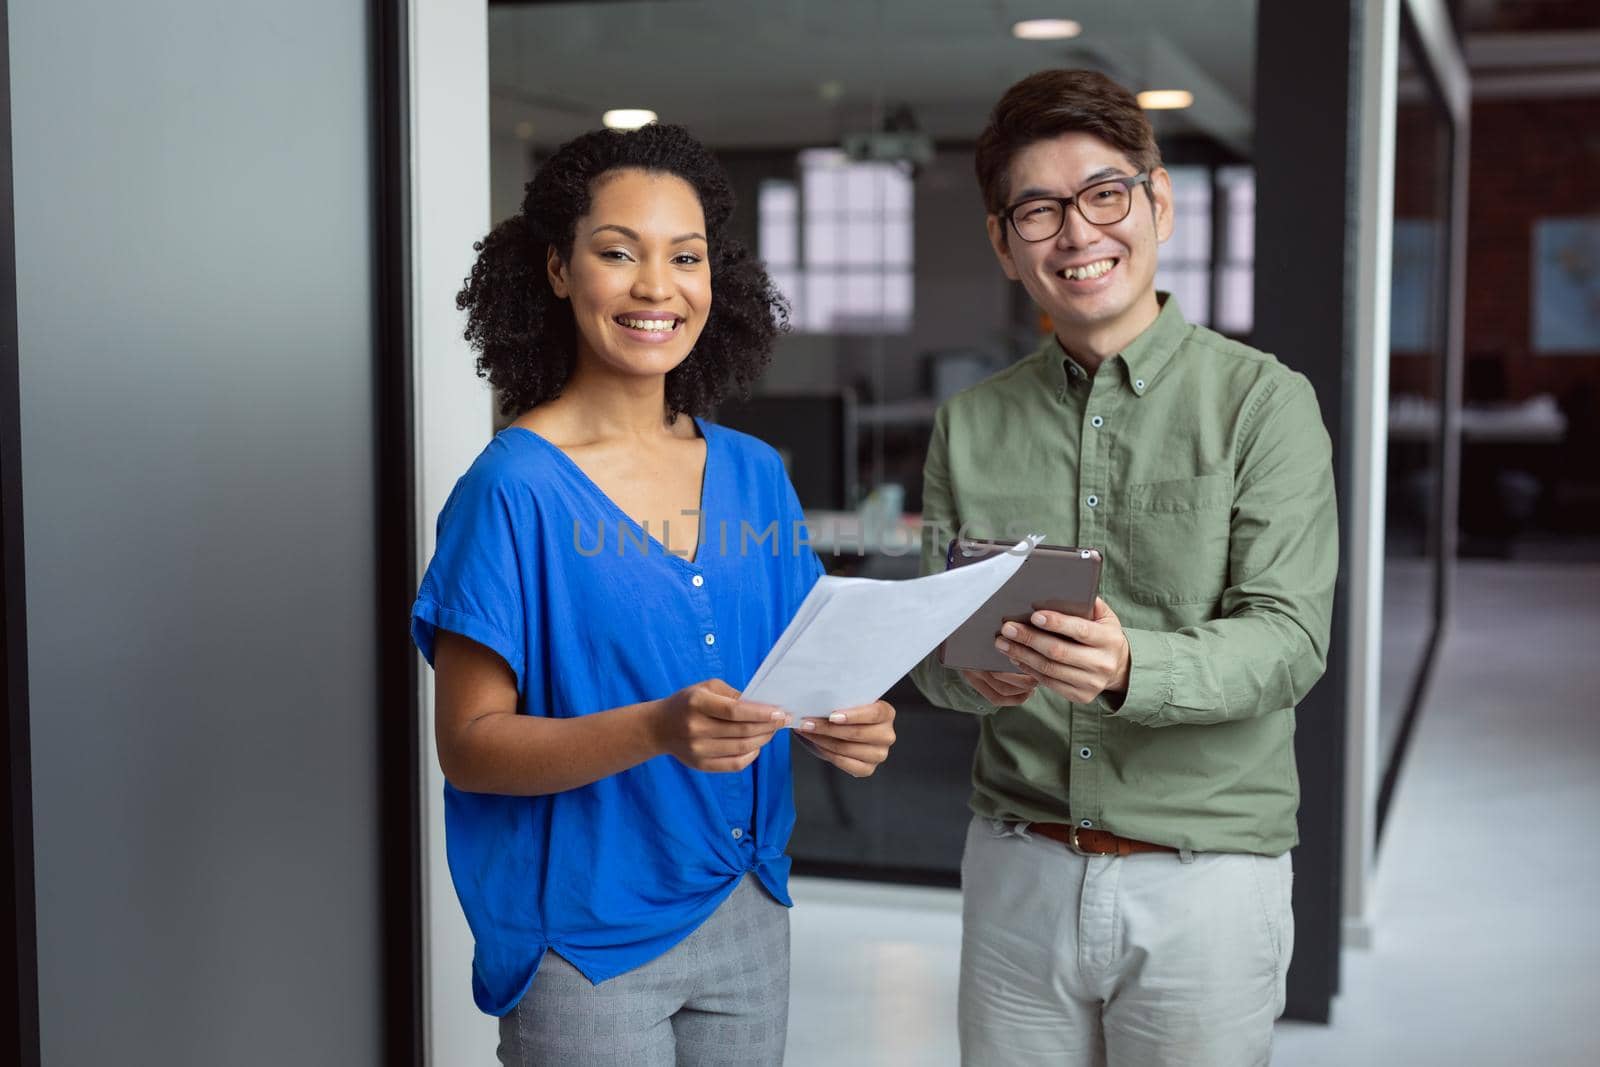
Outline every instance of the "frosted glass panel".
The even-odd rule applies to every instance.
[[[1170,267],[1158,270],[1157,287],[1172,293],[1177,299],[1184,316],[1189,321],[1208,325],[1209,271],[1203,268]]]
[[[229,1062],[237,1067],[382,1063],[378,770],[378,725],[401,726],[377,707],[374,479],[372,37],[366,0],[220,4],[207,0],[33,0],[8,5],[32,735],[41,1041],[47,1064]]]
[[[1220,300],[1215,328],[1227,333],[1246,333],[1253,327],[1253,305],[1254,271],[1252,267],[1239,267],[1229,266],[1222,269]]]
[[[1171,172],[1176,223],[1172,237],[1162,249],[1162,260],[1176,259],[1186,262],[1208,262],[1211,255],[1211,217],[1212,191],[1209,167],[1173,167]],[[1133,205],[1134,210],[1149,210],[1141,193]]]
[[[841,245],[841,227],[832,219],[808,220],[806,227],[806,239],[805,256],[807,265],[832,265],[841,261],[846,251]]]

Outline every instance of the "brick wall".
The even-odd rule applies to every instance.
[[[1553,216],[1600,215],[1600,96],[1567,100],[1501,100],[1476,103],[1472,117],[1465,349],[1468,356],[1498,356],[1511,400],[1542,392],[1565,395],[1578,386],[1600,387],[1600,336],[1592,354],[1533,355],[1532,351],[1532,236],[1535,219]]]
[[[1566,100],[1497,100],[1476,103],[1472,116],[1464,351],[1469,361],[1469,395],[1481,379],[1504,381],[1504,399],[1518,401],[1543,392],[1568,401],[1577,390],[1600,391],[1600,335],[1590,354],[1537,355],[1532,352],[1533,228],[1538,218],[1600,214],[1600,97]],[[1436,190],[1445,167],[1445,142],[1429,108],[1404,105],[1397,114],[1395,210],[1397,218],[1437,217],[1444,208]],[[1391,370],[1394,391],[1433,395],[1433,358],[1397,352]]]

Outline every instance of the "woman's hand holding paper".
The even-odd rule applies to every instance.
[[[871,704],[835,711],[828,718],[804,717],[797,726],[796,735],[816,756],[855,777],[869,777],[885,759],[896,738],[894,727],[895,709],[887,701],[879,700]]]

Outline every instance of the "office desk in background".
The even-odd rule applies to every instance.
[[[797,748],[793,759],[797,821],[789,849],[799,874],[956,886],[967,821],[971,763],[978,739],[978,717],[929,705],[908,678],[902,678],[884,697],[896,707],[896,742],[888,759],[870,779],[853,779]],[[808,510],[806,516],[812,544],[830,574],[896,580],[917,577],[920,561],[921,516],[864,517],[855,512]]]
[[[1484,405],[1468,403],[1461,408],[1460,431],[1464,443],[1549,445],[1563,443],[1569,423],[1551,395],[1541,394],[1519,404]],[[1388,419],[1390,441],[1431,441],[1437,436],[1440,426],[1440,410],[1437,403],[1422,397],[1402,394],[1392,398]]]
[[[811,544],[830,572],[834,573],[833,562],[870,557],[912,557],[913,567],[908,577],[916,576],[915,562],[919,558],[922,524],[920,514],[877,515],[851,511],[807,509],[805,515]]]

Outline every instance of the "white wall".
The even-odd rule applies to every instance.
[[[450,490],[488,440],[491,432],[491,402],[487,386],[473,374],[473,354],[462,338],[463,319],[453,300],[474,259],[472,244],[486,233],[490,221],[486,3],[481,0],[414,0],[411,7],[413,200],[415,399],[419,563],[424,566],[435,548],[435,521]],[[477,1011],[470,992],[471,937],[452,886],[445,857],[441,774],[434,744],[432,671],[420,664],[424,807],[423,875],[426,1036],[429,1063],[442,1067],[495,1062],[496,1022]]]
[[[1357,296],[1357,348],[1352,385],[1352,544],[1346,547],[1353,604],[1349,632],[1351,684],[1348,689],[1347,756],[1343,904],[1344,941],[1350,947],[1372,947],[1379,923],[1374,911],[1376,870],[1376,801],[1386,755],[1380,740],[1379,703],[1382,657],[1393,202],[1400,15],[1402,3],[1414,23],[1459,131],[1450,170],[1465,179],[1470,82],[1444,0],[1365,0],[1362,29],[1361,137],[1362,155],[1358,192],[1360,236]],[[1451,330],[1458,331],[1465,250],[1452,248],[1452,280],[1458,306]],[[1454,556],[1455,505],[1446,503],[1444,556]],[[1447,633],[1449,604],[1447,577],[1440,639]],[[1459,405],[1459,372],[1452,387]],[[1454,189],[1464,196],[1464,179]]]
[[[1361,153],[1358,198],[1360,217],[1357,293],[1356,352],[1352,386],[1351,543],[1346,549],[1350,571],[1349,656],[1343,906],[1345,944],[1351,947],[1370,947],[1374,936],[1372,909],[1376,838],[1376,799],[1382,771],[1379,738],[1379,686],[1382,657],[1385,515],[1393,195],[1399,0],[1370,0],[1363,15],[1361,50]]]

